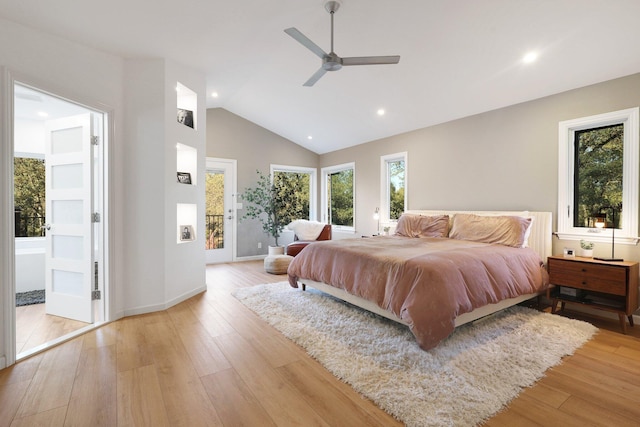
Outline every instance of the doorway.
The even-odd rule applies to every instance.
[[[236,215],[235,195],[236,191],[236,160],[212,158],[207,158],[206,165],[205,209],[206,251],[206,264],[230,262],[234,260],[235,243]]]
[[[14,161],[15,269],[16,316],[16,351],[18,359],[104,320],[105,308],[102,297],[104,293],[104,224],[101,217],[103,202],[103,155],[105,146],[107,114],[84,106],[22,83],[14,82],[14,115],[13,119]]]

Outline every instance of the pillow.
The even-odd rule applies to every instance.
[[[426,216],[414,214],[402,214],[398,221],[395,231],[396,236],[397,235],[408,237],[446,237],[449,230],[449,215],[444,215]]]
[[[472,214],[455,214],[453,218],[451,230],[449,237],[453,239],[465,240],[488,243],[496,243],[508,246],[517,247],[525,247],[533,218],[528,217],[512,216],[484,216]]]

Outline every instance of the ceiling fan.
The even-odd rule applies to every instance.
[[[336,71],[342,68],[342,66],[365,65],[388,64],[397,64],[401,57],[397,55],[393,56],[342,57],[340,57],[333,51],[334,39],[333,35],[334,25],[334,15],[341,5],[340,1],[327,1],[324,8],[331,14],[331,49],[330,53],[326,53],[317,45],[298,30],[293,27],[283,30],[289,35],[322,59],[322,67],[304,83],[304,86],[312,86],[328,71]]]

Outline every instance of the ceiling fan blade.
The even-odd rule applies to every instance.
[[[358,57],[350,57],[342,58],[342,66],[363,65],[389,64],[396,64],[400,61],[400,56],[396,55],[397,56],[380,56]]]
[[[303,85],[308,87],[312,86],[328,71],[323,68],[321,68],[309,78]]]
[[[322,59],[328,55],[321,48],[308,38],[302,33],[294,27],[289,28],[283,31],[313,52],[315,54]]]

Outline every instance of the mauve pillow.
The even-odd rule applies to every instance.
[[[455,239],[465,240],[488,243],[496,243],[508,246],[517,247],[524,247],[526,244],[526,238],[533,219],[529,217],[511,216],[485,216],[470,214],[455,214],[453,217],[451,230],[449,237]]]
[[[411,237],[446,237],[449,230],[449,215],[444,215],[426,216],[414,214],[402,214],[398,221],[395,231],[396,235]]]

